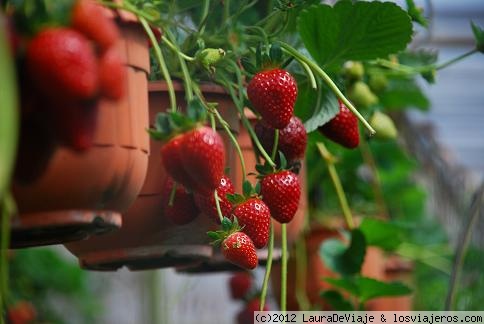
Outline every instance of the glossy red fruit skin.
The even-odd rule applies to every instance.
[[[260,113],[264,122],[272,128],[282,129],[286,127],[293,115],[294,107],[297,95],[297,85],[295,80],[290,73],[282,69],[273,69],[260,72],[255,75],[249,83],[247,89],[247,95],[254,108]]]
[[[37,316],[36,308],[29,302],[25,301],[20,301],[8,308],[7,313],[8,323],[13,324],[26,324],[33,323]]]
[[[181,141],[180,150],[180,155],[183,166],[188,175],[194,180],[200,191],[206,193],[214,190],[220,185],[220,179],[224,176],[225,160],[225,148],[222,139],[219,134],[209,127],[203,126],[184,134]]]
[[[181,149],[182,141],[184,134],[182,134],[172,138],[161,147],[160,152],[163,167],[168,174],[177,182],[181,184],[185,187],[190,190],[198,190],[197,184],[185,170],[183,166],[181,155]]]
[[[56,98],[61,97],[73,100],[87,100],[92,98],[97,94],[98,88],[98,70],[97,59],[93,49],[89,41],[81,34],[74,30],[66,28],[46,28],[35,36],[27,47],[26,56],[26,63],[28,75],[34,84],[42,93],[50,98]]]
[[[208,193],[195,193],[195,202],[199,209],[213,221],[219,224],[221,223],[218,214],[215,199],[212,191]],[[223,216],[230,217],[233,206],[231,202],[227,198],[226,194],[234,194],[235,190],[232,182],[229,177],[224,175],[220,180],[220,183],[217,189],[217,193],[220,200],[219,202],[221,210]]]
[[[256,248],[262,248],[267,245],[269,238],[269,233],[271,212],[268,206],[259,198],[251,198],[241,203],[234,208],[232,215],[237,218],[243,232],[247,234],[252,240]]]
[[[259,311],[260,309],[260,299],[258,298],[254,298],[245,305],[244,309],[243,309],[238,313],[237,318],[237,324],[253,324],[254,322],[254,312]],[[264,305],[263,311],[269,311],[268,305]]]
[[[307,143],[307,135],[306,130],[301,120],[294,115],[287,126],[280,130],[277,149],[283,153],[288,162],[295,162],[303,159],[305,154]],[[273,146],[274,145],[275,129],[268,127],[259,121],[255,126],[255,130],[256,134],[264,148],[268,152],[272,152]]]
[[[200,212],[195,203],[194,199],[193,194],[189,193],[181,184],[177,184],[175,195],[172,206],[169,206],[169,200],[170,196],[174,183],[173,179],[168,177],[165,181],[165,183],[163,187],[161,196],[163,212],[164,217],[168,218],[171,222],[177,225],[181,225],[188,224],[198,216]]]
[[[321,133],[331,140],[345,147],[350,149],[355,148],[359,145],[359,138],[358,121],[356,116],[341,102],[339,102],[340,111],[336,116],[327,123],[317,129],[321,132]]]
[[[99,82],[101,95],[108,99],[115,100],[119,100],[125,96],[126,90],[126,69],[117,49],[113,47],[105,52],[101,57],[99,61]]]
[[[254,244],[250,238],[246,233],[240,232],[236,232],[231,234],[222,242],[221,249],[222,253],[227,260],[232,263],[242,268],[249,270],[253,269],[257,266],[258,262],[258,258],[256,252]]]
[[[71,25],[72,27],[80,32],[93,41],[104,51],[108,49],[114,45],[119,37],[119,31],[113,20],[108,17],[104,8],[99,5],[94,1],[88,0],[78,0],[75,5],[72,12]]]
[[[300,183],[297,175],[292,172],[287,170],[283,170],[276,173],[264,176],[261,182],[261,193],[263,200],[270,209],[271,215],[274,219],[281,223],[287,223],[292,220],[298,208],[301,192]]]
[[[251,274],[247,272],[237,272],[232,275],[229,280],[229,287],[231,298],[235,300],[242,300],[246,297],[250,290],[252,286],[254,280]]]

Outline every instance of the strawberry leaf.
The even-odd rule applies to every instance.
[[[484,31],[481,27],[477,26],[474,22],[471,22],[471,27],[474,34],[475,39],[476,43],[476,49],[480,51],[482,53],[484,53]]]
[[[257,181],[255,188],[255,193],[258,195],[260,195],[261,189],[261,182],[259,181]]]
[[[414,0],[406,0],[407,7],[407,11],[412,20],[413,21],[419,24],[424,27],[428,27],[428,22],[426,18],[424,17],[422,8],[417,7],[415,4]]]
[[[227,193],[226,196],[227,200],[232,203],[232,204],[237,205],[245,201],[245,197],[239,194],[233,194]]]
[[[193,121],[198,122],[204,122],[206,119],[207,115],[206,110],[201,101],[198,97],[189,102],[186,109],[187,116]]]
[[[285,156],[282,151],[279,151],[280,164],[280,168],[284,170],[287,168],[287,160]]]
[[[225,217],[224,217],[221,223],[223,231],[225,231],[227,232],[231,230],[233,226],[233,224],[231,220],[229,218]]]
[[[254,190],[251,183],[247,180],[246,179],[243,183],[243,193],[245,197],[250,197],[254,192]]]
[[[276,43],[271,46],[269,54],[270,58],[271,61],[275,64],[279,65],[282,61],[282,50],[279,44],[277,43]]]
[[[246,71],[250,74],[253,75],[257,73],[257,71],[256,67],[247,57],[243,57],[240,61],[245,71]]]

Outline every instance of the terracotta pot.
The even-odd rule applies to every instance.
[[[322,227],[311,228],[310,232],[304,237],[305,250],[306,271],[303,275],[305,292],[310,306],[316,309],[326,310],[330,310],[320,297],[320,293],[327,289],[333,289],[331,285],[325,282],[322,278],[329,277],[336,277],[338,276],[325,266],[319,255],[319,249],[322,242],[331,238],[340,238],[341,236],[337,229]],[[384,271],[384,260],[383,253],[378,249],[370,246],[367,251],[362,269],[362,274],[368,277],[377,278],[382,278]],[[296,264],[304,261],[299,259],[293,252],[288,261],[287,296],[287,309],[291,311],[296,311],[300,310],[299,304],[296,298]],[[271,280],[273,291],[276,297],[280,295],[280,290],[281,272],[280,265],[275,265],[272,271]]]
[[[115,270],[123,266],[127,267],[131,270],[139,270],[196,264],[211,257],[213,251],[206,234],[208,230],[213,229],[214,225],[210,219],[201,215],[192,222],[182,226],[174,225],[161,214],[161,194],[164,181],[166,175],[160,159],[159,153],[162,143],[152,140],[150,144],[151,152],[148,165],[148,173],[140,194],[133,205],[123,216],[123,226],[119,231],[105,235],[91,238],[85,241],[65,245],[71,252],[78,257],[82,267],[92,270]],[[231,125],[234,132],[238,133],[238,118],[230,97],[226,95],[221,87],[210,85],[202,86],[202,90],[207,101],[219,103],[218,110]],[[166,84],[162,82],[150,82],[149,87],[150,121],[154,122],[157,114],[169,107],[169,100]],[[235,157],[227,136],[221,132],[226,147],[227,157],[226,163],[234,171],[233,165]],[[179,83],[175,83],[175,89],[177,97],[177,103],[181,106],[185,105],[183,86]]]
[[[121,213],[127,210],[137,196],[144,181],[148,164],[149,140],[145,130],[148,126],[148,117],[147,76],[149,72],[149,53],[145,35],[140,26],[125,21],[118,20],[122,37],[116,45],[126,64],[127,74],[127,95],[118,102],[103,100],[99,104],[98,124],[94,138],[94,146],[85,153],[77,153],[62,147],[57,148],[53,154],[44,173],[32,183],[25,185],[15,183],[12,188],[15,199],[18,205],[19,214],[12,219],[11,247],[15,248],[59,243],[86,238],[90,235],[108,231],[121,226]]]

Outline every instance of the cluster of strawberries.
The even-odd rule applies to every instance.
[[[119,31],[113,20],[106,15],[105,9],[91,0],[63,0],[62,4],[72,9],[62,15],[71,18],[63,20],[64,24],[49,16],[29,16],[30,12],[22,7],[16,8],[12,15],[13,19],[10,25],[12,44],[17,63],[21,96],[22,120],[21,148],[19,154],[19,160],[29,164],[36,159],[31,150],[51,151],[59,144],[79,152],[85,151],[93,145],[93,138],[96,127],[98,104],[101,99],[118,100],[124,96],[126,83],[125,67],[115,45],[119,38]],[[42,19],[38,26],[26,28],[24,22],[35,22]]]
[[[236,322],[239,324],[250,324],[254,323],[253,319],[253,315],[254,311],[259,311],[260,307],[260,299],[257,292],[254,292],[254,279],[250,273],[246,272],[237,272],[232,275],[229,280],[229,288],[230,294],[232,299],[238,301],[244,301],[244,306],[239,312],[236,317]],[[264,305],[264,311],[269,311],[268,305]]]

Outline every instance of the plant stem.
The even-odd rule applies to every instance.
[[[220,198],[219,198],[217,190],[215,188],[214,192],[214,196],[217,212],[218,215],[221,223],[222,223],[223,219],[224,216],[223,216],[220,205]]]
[[[469,51],[446,62],[436,65],[434,69],[439,70],[458,62],[459,61],[467,57],[479,52],[477,49],[472,49],[474,50]]]
[[[265,275],[264,276],[260,299],[260,311],[263,311],[265,304],[267,293],[268,288],[268,284],[271,272],[273,258],[274,236],[273,223],[271,219],[269,238],[268,251],[266,267]]]
[[[189,56],[184,53],[165,36],[163,35],[161,38],[164,44],[165,44],[179,56],[183,58],[183,59],[187,61],[192,62],[196,60],[196,58]],[[167,32],[167,30],[164,31]]]
[[[354,228],[354,223],[352,214],[345,194],[339,177],[336,170],[334,163],[334,158],[321,141],[316,144],[320,154],[326,162],[330,176],[336,191],[338,198],[348,229],[350,230]]]
[[[318,64],[301,54],[294,48],[289,45],[289,44],[279,41],[280,46],[284,50],[289,54],[295,57],[298,61],[306,63],[318,76],[322,78],[325,82],[336,95],[352,112],[369,131],[370,135],[374,135],[376,132],[366,120],[352,104],[343,94],[332,80],[326,73],[323,69],[320,68]]]
[[[308,64],[302,61],[298,60],[298,61],[304,69],[310,81],[311,88],[315,90],[317,89],[317,83],[314,75]]]
[[[296,289],[296,297],[300,310],[304,311],[308,311],[310,308],[310,303],[306,292],[307,256],[305,244],[305,238],[300,236],[296,242],[295,246],[296,270],[296,284],[295,282]]]
[[[450,311],[453,307],[457,286],[464,263],[465,253],[481,211],[481,207],[484,202],[484,184],[483,182],[473,197],[470,209],[470,213],[465,227],[458,243],[456,250],[455,257],[450,278],[449,287],[445,305],[445,311]]]
[[[176,193],[177,187],[177,182],[173,182],[173,186],[170,192],[169,200],[168,205],[169,206],[173,206],[174,201]]]
[[[280,302],[282,314],[285,314],[286,309],[287,297],[287,263],[288,259],[287,252],[287,224],[283,223],[281,226],[281,238],[282,236],[281,243],[282,247],[281,264],[281,298]]]
[[[280,133],[279,129],[275,129],[274,134],[274,139],[273,146],[271,154],[271,158],[273,161],[275,160],[278,148],[279,138]]]
[[[198,27],[200,36],[201,35],[204,33],[208,15],[210,4],[210,0],[204,0],[203,3],[202,11],[199,28]]]
[[[0,253],[0,318],[3,323],[3,310],[7,303],[8,295],[8,285],[9,287],[8,278],[9,271],[8,256],[8,248],[10,240],[10,219],[11,215],[14,210],[14,204],[13,199],[8,193],[4,198],[0,206],[1,230]]]
[[[156,40],[155,36],[147,22],[144,17],[139,17],[139,20],[148,36],[153,46],[155,52],[155,56],[157,59],[164,78],[167,84],[170,101],[171,112],[177,112],[176,97],[172,80],[167,67],[160,47]]]

